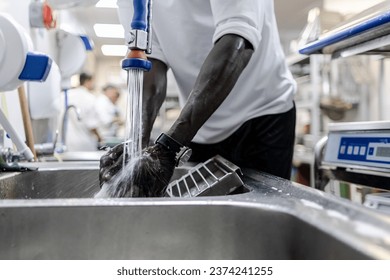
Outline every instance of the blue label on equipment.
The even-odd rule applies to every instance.
[[[374,162],[379,163],[390,164],[390,138],[384,137],[342,137],[340,142],[338,154],[338,159],[343,160],[355,161],[362,162]]]

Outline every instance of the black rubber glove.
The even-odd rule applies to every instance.
[[[104,183],[108,182],[122,167],[123,161],[122,153],[123,155],[123,144],[118,144],[112,148],[107,151],[107,153],[102,156],[100,160],[100,167],[99,174],[100,188]]]
[[[123,143],[116,146],[101,158],[100,163],[100,171],[99,176],[101,187],[106,188],[104,196],[113,197],[154,197],[163,196],[166,188],[173,173],[175,166],[175,154],[159,144],[147,147],[142,152],[142,156],[138,159],[129,159],[124,169],[122,169],[123,161]]]

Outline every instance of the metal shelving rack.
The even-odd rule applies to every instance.
[[[317,40],[310,43],[303,47],[300,51],[301,54],[313,57],[320,55],[330,55],[332,59],[341,58],[364,54],[365,55],[378,55],[382,56],[378,80],[379,80],[379,115],[382,116],[384,111],[385,77],[384,59],[390,55],[390,4],[388,0],[359,14],[330,31],[320,36]],[[321,189],[324,187],[323,180],[332,179],[356,183],[363,183],[369,186],[380,186],[383,188],[390,189],[390,182],[389,178],[390,170],[390,165],[379,173],[377,171],[373,172],[371,168],[365,168],[363,164],[357,168],[355,167],[351,168],[344,166],[333,166],[329,169],[326,162],[322,161],[322,152],[327,143],[325,138],[316,145],[316,188]],[[358,174],[355,170],[359,170]]]
[[[298,65],[308,67],[308,73],[295,77],[299,86],[299,79],[307,76],[308,81],[310,84],[310,97],[305,100],[296,100],[296,108],[299,110],[310,110],[310,135],[314,144],[322,137],[321,128],[321,114],[319,104],[320,104],[321,88],[321,78],[320,69],[323,62],[323,55],[309,55],[295,54],[287,57],[287,64],[294,73],[293,67]],[[298,165],[302,163],[310,165],[310,185],[314,187],[314,160],[312,147],[308,147],[297,144],[294,153],[294,163]]]

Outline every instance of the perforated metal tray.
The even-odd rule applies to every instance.
[[[165,196],[170,197],[184,197],[207,196],[217,196],[233,194],[240,189],[244,188],[244,184],[238,174],[242,175],[240,168],[220,156],[216,156],[203,163],[201,163],[190,169],[187,174],[178,179],[173,181],[168,185]]]

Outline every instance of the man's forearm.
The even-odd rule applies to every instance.
[[[152,63],[152,67],[151,71],[144,74],[143,93],[143,125],[142,146],[145,147],[149,145],[151,130],[152,132],[153,125],[158,114],[160,108],[166,97],[167,79],[166,77],[167,67],[164,63],[158,60],[151,59]]]
[[[225,35],[217,42],[207,57],[201,69],[194,87],[179,117],[168,132],[169,135],[184,145],[188,145],[199,129],[217,109],[227,97],[233,88],[242,72],[248,63],[253,53],[253,48],[251,44],[240,36],[234,35]]]

